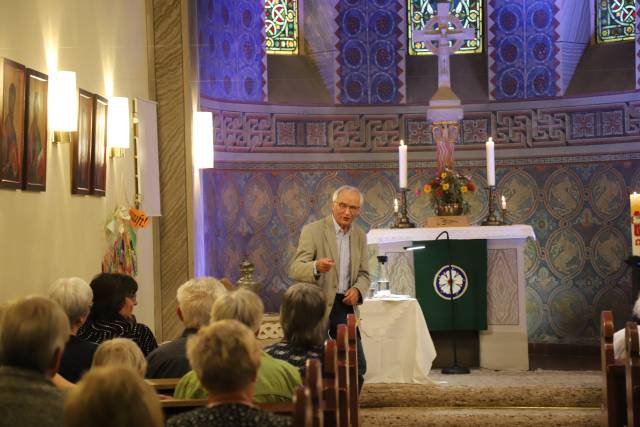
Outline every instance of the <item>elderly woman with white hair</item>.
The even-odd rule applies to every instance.
[[[210,426],[231,427],[284,427],[292,425],[292,419],[276,415],[254,406],[253,395],[262,357],[253,332],[248,327],[236,320],[221,320],[201,329],[196,336],[189,339],[187,352],[194,370],[203,387],[208,393],[208,405],[198,409],[175,416],[168,420],[167,427],[206,427]]]
[[[68,316],[70,327],[70,336],[63,353],[59,371],[60,375],[72,383],[76,383],[91,366],[93,356],[97,348],[97,344],[81,339],[77,336],[78,331],[86,321],[92,305],[93,293],[86,281],[77,277],[57,279],[50,287],[48,291],[49,298],[59,304]]]
[[[211,308],[217,298],[227,294],[228,290],[222,282],[212,277],[203,277],[189,280],[178,288],[176,295],[177,304],[176,313],[184,327],[182,334],[177,338],[158,347],[147,356],[148,366],[146,374],[147,378],[180,378],[192,369],[186,354],[186,346],[187,338],[196,333],[200,328],[209,325]]]
[[[260,368],[257,374],[257,378],[253,395],[253,400],[258,403],[270,403],[291,401],[296,388],[301,384],[301,377],[297,369],[287,362],[273,358],[262,350],[260,356]],[[257,335],[261,324],[264,312],[264,306],[259,296],[250,290],[242,288],[220,298],[214,303],[211,313],[211,322],[230,319],[239,321],[248,327]],[[208,394],[207,390],[200,384],[197,373],[194,369],[181,378],[174,392],[174,398],[181,399],[188,399],[205,398]]]
[[[115,338],[110,340],[102,342],[95,353],[93,359],[92,368],[108,366],[117,366],[129,368],[138,374],[139,377],[143,379],[147,368],[147,362],[142,352],[136,343],[130,339],[126,338]]]
[[[3,309],[2,320],[0,326],[0,425],[27,427],[58,427],[63,425],[63,413],[64,395],[54,385],[51,380],[58,370],[60,359],[69,336],[69,326],[66,314],[55,302],[43,297],[27,297],[11,303]]]

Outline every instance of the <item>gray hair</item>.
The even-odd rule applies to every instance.
[[[66,313],[69,319],[70,325],[73,326],[80,324],[83,317],[86,318],[90,311],[93,299],[93,291],[86,281],[78,277],[71,277],[69,278],[61,278],[53,282],[49,288],[48,293],[48,297],[59,304]]]
[[[306,283],[296,283],[287,289],[284,294],[280,312],[280,320],[283,330],[285,340],[290,344],[305,348],[311,348],[321,346],[326,334],[326,321],[325,317],[326,299],[323,291],[319,286]]]
[[[212,277],[203,277],[189,280],[178,288],[176,297],[182,316],[185,328],[194,328],[198,329],[209,324],[211,309],[216,299],[228,293],[224,285],[218,280]]]
[[[332,195],[332,202],[336,202],[338,197],[341,192],[346,191],[350,191],[358,193],[360,200],[360,205],[361,207],[364,203],[364,197],[361,191],[356,187],[348,185],[344,185],[336,189]]]
[[[208,326],[201,329],[197,334],[190,337],[187,344],[187,354],[191,365],[202,385],[206,390],[213,394],[217,393],[234,392],[244,390],[256,377],[260,363],[260,353],[255,336],[247,326],[234,319],[229,319],[214,322]]]
[[[241,287],[240,289],[218,298],[214,304],[211,311],[211,322],[227,319],[232,319],[237,320],[247,326],[253,331],[257,333],[260,327],[264,313],[264,306],[259,296],[252,291]]]
[[[69,338],[70,330],[68,318],[60,306],[48,298],[37,296],[33,296],[19,299],[9,305],[3,310],[2,321],[2,331],[0,335],[0,365],[9,365],[39,371],[46,375],[51,367],[56,351],[62,352],[66,343]]]
[[[137,344],[129,338],[114,338],[101,343],[94,354],[92,363],[92,367],[105,366],[124,366],[132,369],[139,374],[141,378],[144,378],[147,367],[147,363],[143,353]]]

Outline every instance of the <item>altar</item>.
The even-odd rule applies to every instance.
[[[479,331],[479,363],[482,368],[506,370],[528,370],[528,341],[525,302],[526,298],[524,272],[524,245],[527,238],[536,239],[531,225],[508,225],[506,226],[486,226],[435,228],[391,229],[371,229],[367,235],[369,247],[371,272],[375,272],[376,255],[387,255],[390,280],[393,293],[415,295],[415,279],[412,252],[406,250],[412,242],[434,240],[441,232],[446,230],[452,240],[464,240],[481,239],[487,241],[487,330]],[[428,326],[429,313],[425,313]]]

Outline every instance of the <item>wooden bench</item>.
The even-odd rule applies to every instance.
[[[348,359],[349,381],[349,397],[350,423],[352,427],[359,427],[359,393],[358,372],[357,335],[357,325],[355,314],[349,314],[347,317],[348,341]]]
[[[337,387],[337,346],[336,341],[332,339],[327,339],[324,344],[324,356],[323,371],[322,392],[324,408],[324,422],[326,427],[335,427],[338,425],[339,413],[339,399]]]
[[[625,360],[626,403],[627,415],[627,426],[632,427],[640,427],[640,347],[638,333],[638,325],[634,322],[627,322],[625,329],[625,344],[627,356]]]
[[[146,379],[145,381],[154,388],[157,393],[172,396],[177,385],[181,378],[160,378],[158,379]]]
[[[338,427],[348,427],[350,422],[349,393],[349,365],[348,342],[348,332],[346,323],[337,325],[337,337],[336,341],[337,347],[337,374],[338,406],[339,410],[338,423]]]
[[[614,333],[613,316],[611,311],[602,311],[601,316],[601,370],[603,377],[603,398],[602,409],[603,425],[613,427],[618,427],[626,424],[626,411],[625,366],[624,361],[614,359],[613,335]]]
[[[293,415],[293,425],[296,427],[313,427],[313,411],[311,397],[311,393],[308,387],[302,385],[297,388],[293,397],[294,412]]]

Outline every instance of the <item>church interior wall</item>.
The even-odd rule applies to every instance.
[[[47,171],[46,192],[0,189],[0,301],[35,293],[44,293],[52,281],[60,277],[78,276],[88,281],[100,271],[103,255],[106,249],[105,222],[116,206],[132,204],[135,193],[133,155],[129,149],[124,158],[107,159],[106,197],[71,195],[70,144],[51,144],[47,145]],[[0,18],[0,55],[46,74],[52,68],[75,71],[79,88],[105,96],[148,97],[148,77],[144,1],[115,0],[106,2],[99,0],[23,0],[3,2]],[[139,319],[154,328],[152,238],[148,228],[138,236],[139,285],[137,315]]]

